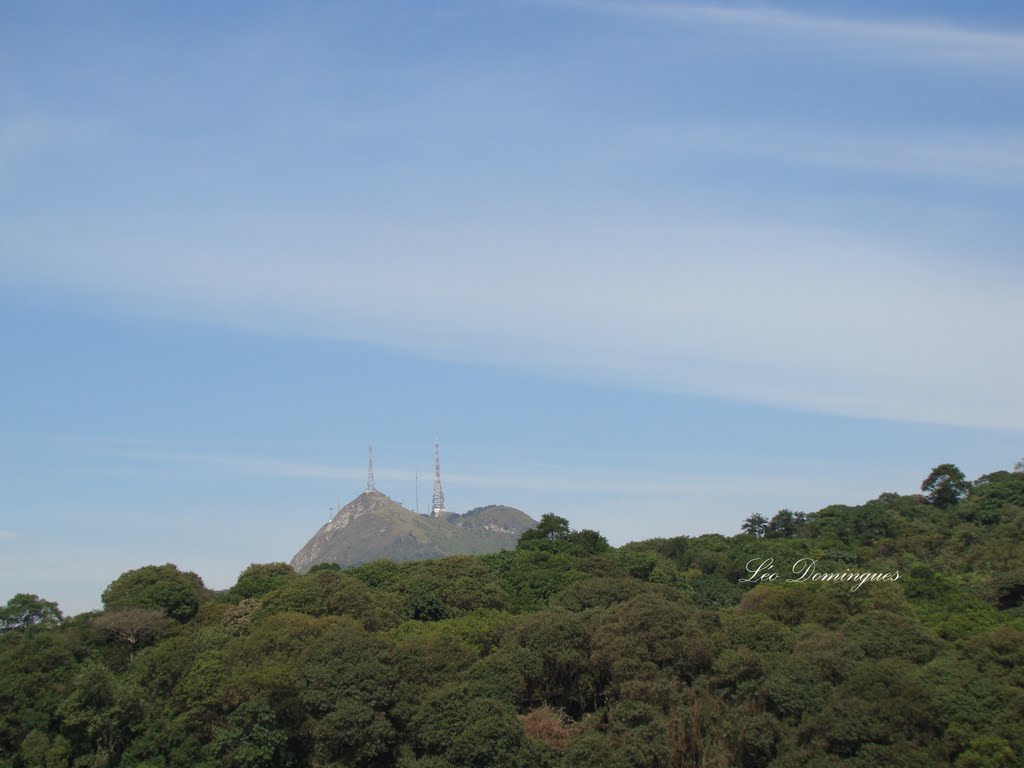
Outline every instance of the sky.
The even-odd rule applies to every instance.
[[[746,516],[864,502],[884,492],[914,493],[933,465],[955,462],[971,479],[1024,458],[1024,5],[990,2],[618,2],[614,0],[480,0],[157,4],[7,0],[0,13],[0,602],[21,591],[56,600],[67,614],[96,609],[105,586],[127,569],[172,561],[221,590],[251,562],[288,561],[331,513],[365,488],[367,445],[374,444],[377,487],[412,509],[429,505],[437,437],[449,510],[500,502],[601,531],[614,544],[660,536],[736,533]]]

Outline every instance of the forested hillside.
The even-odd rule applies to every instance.
[[[810,514],[751,515],[741,533],[653,540],[612,549],[596,531],[571,531],[566,520],[548,515],[509,552],[397,564],[381,561],[346,570],[322,565],[301,576],[284,563],[252,565],[226,593],[209,592],[198,576],[165,564],[126,572],[103,592],[104,611],[63,620],[56,606],[32,595],[17,595],[0,614],[0,766],[111,766],[160,768],[334,766],[495,767],[934,768],[1011,768],[1024,764],[1024,472],[995,472],[970,483],[950,464],[929,475],[919,496],[886,494],[859,507],[831,506]],[[787,582],[801,558],[812,559],[815,578]],[[889,580],[831,581],[821,577],[887,573]]]

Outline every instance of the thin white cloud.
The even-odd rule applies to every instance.
[[[157,463],[163,462],[182,463],[219,471],[267,476],[315,479],[330,479],[349,480],[365,477],[366,468],[339,466],[318,463],[287,461],[258,457],[218,454],[165,451],[137,451],[129,454],[130,458]],[[384,474],[379,470],[375,470],[375,474]]]
[[[563,4],[589,10],[633,17],[680,23],[697,23],[753,30],[800,39],[825,49],[857,49],[894,56],[957,63],[1017,67],[1024,63],[1024,34],[998,32],[976,29],[939,22],[923,21],[867,20],[805,13],[770,7],[725,7],[709,4],[675,3],[617,2],[606,0],[569,0]]]
[[[367,465],[334,465],[321,462],[300,461],[267,457],[182,451],[131,450],[122,453],[122,457],[135,461],[140,461],[148,466],[173,465],[184,464],[217,472],[294,479],[352,480],[365,480],[367,476]],[[405,471],[375,464],[374,473],[376,481],[412,481],[415,477],[415,471]]]
[[[1024,186],[1024,134],[1017,132],[940,133],[935,131],[898,132],[876,135],[863,131],[855,134],[827,128],[811,131],[804,126],[748,122],[717,122],[669,128],[637,124],[620,128],[620,136],[630,141],[637,151],[671,155],[698,153],[705,159],[711,152],[717,157],[776,161],[793,167],[835,170],[862,175],[918,177],[929,180],[1003,186]]]
[[[692,474],[665,470],[651,471],[630,471],[605,466],[583,467],[553,467],[522,469],[506,473],[444,472],[444,482],[450,488],[485,490],[489,492],[512,491],[519,493],[563,494],[598,496],[606,499],[623,496],[636,499],[659,499],[718,500],[724,496],[741,497],[753,502],[768,497],[784,497],[796,488],[804,495],[813,492],[839,492],[849,478],[846,472],[819,473],[816,480],[810,481],[801,474],[800,481],[777,470],[762,472]],[[361,480],[366,477],[366,467],[340,466],[272,457],[178,451],[145,451],[129,453],[131,458],[157,464],[188,465],[209,470],[260,476],[298,479]],[[386,493],[385,483],[412,483],[416,476],[415,471],[389,467],[375,466],[375,480]],[[420,474],[420,481],[429,483],[429,476]]]
[[[640,220],[634,215],[619,221],[508,222],[498,226],[324,231],[307,239],[302,253],[265,249],[256,230],[231,250],[173,238],[161,247],[159,229],[148,228],[136,241],[107,239],[70,261],[57,249],[22,266],[36,274],[55,275],[81,290],[146,309],[159,308],[260,331],[308,334],[389,345],[436,357],[592,377],[668,392],[685,392],[852,416],[1024,430],[1019,393],[1024,384],[1024,360],[1005,352],[1021,345],[1020,266],[973,260],[974,253],[918,253],[909,247],[839,231],[810,232],[709,222]],[[984,367],[966,363],[964,349]]]
[[[839,136],[805,137],[795,133],[789,141],[774,141],[779,153],[804,163],[848,169],[861,173],[866,170],[947,179],[956,179],[986,184],[1024,185],[1024,139],[1020,136],[1002,136],[978,137],[919,135],[911,137],[867,138],[854,138]]]
[[[574,469],[568,472],[553,467],[550,471],[517,472],[505,475],[500,474],[444,473],[445,481],[472,488],[514,488],[535,491],[549,491],[656,494],[694,491],[698,481],[692,480],[665,484],[664,473],[633,473],[611,472],[605,468],[589,470]],[[307,462],[267,457],[182,451],[135,451],[126,454],[129,458],[152,464],[185,464],[216,471],[272,477],[303,479],[362,480],[366,477],[366,466],[338,466],[317,462]],[[374,472],[376,481],[414,481],[416,474],[414,470],[404,470],[377,465]],[[719,488],[731,487],[735,480],[722,480]],[[700,479],[700,487],[707,487],[708,479]],[[421,475],[421,480],[430,480],[426,475]]]
[[[0,542],[8,542],[16,540],[18,537],[16,533],[10,531],[4,530],[0,530]]]

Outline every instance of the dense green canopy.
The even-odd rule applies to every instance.
[[[771,516],[753,514],[739,534],[659,539],[613,548],[595,531],[573,531],[566,519],[550,515],[511,552],[396,564],[385,560],[346,570],[324,567],[301,576],[282,563],[254,564],[224,593],[209,592],[197,576],[165,564],[123,573],[103,594],[104,612],[64,619],[54,604],[32,595],[15,595],[0,613],[0,768],[106,766],[113,768],[288,768],[294,766],[541,768],[1010,768],[1024,764],[1024,472],[995,472],[967,484],[953,465],[940,465],[925,482],[927,496],[884,495],[857,507],[832,505],[809,515],[785,509]]]

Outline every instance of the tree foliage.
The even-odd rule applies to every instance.
[[[0,633],[38,626],[43,627],[51,627],[60,624],[63,617],[56,603],[42,599],[33,594],[19,593],[10,599],[4,607],[0,608]]]
[[[763,538],[767,530],[769,521],[766,517],[758,513],[754,513],[745,520],[741,528],[744,533],[751,535],[757,538]]]
[[[970,490],[971,486],[961,470],[954,465],[946,463],[934,468],[922,483],[921,488],[929,502],[939,508],[944,509],[960,502]]]
[[[265,564],[252,564],[240,574],[236,583],[228,592],[228,597],[233,600],[238,601],[245,599],[260,597],[285,584],[298,575],[290,565],[282,562]]]
[[[1024,764],[1024,483],[1020,472],[993,472],[965,487],[951,465],[941,466],[923,496],[883,495],[860,506],[832,505],[807,515],[787,510],[747,517],[741,534],[659,539],[612,548],[596,531],[573,531],[565,518],[549,516],[511,552],[410,563],[377,562],[346,570],[324,567],[299,575],[282,563],[251,564],[225,594],[210,595],[197,577],[166,564],[128,571],[105,590],[103,612],[63,620],[56,605],[32,595],[16,594],[0,614],[0,768],[107,766],[111,768],[490,767],[593,768],[869,768],[1005,768]],[[899,579],[851,588],[850,582],[785,582],[800,559],[812,561],[819,573],[899,572]],[[779,579],[745,584],[749,562],[774,562]]]
[[[109,610],[132,608],[161,610],[168,616],[179,621],[187,621],[195,616],[205,595],[205,588],[201,579],[194,573],[180,571],[175,565],[166,564],[161,566],[147,566],[124,573],[107,587],[102,596],[103,606]]]

